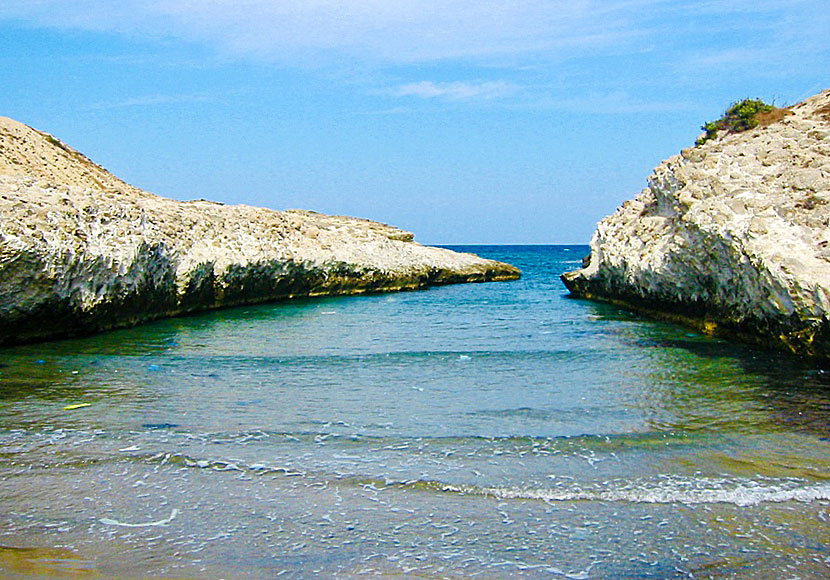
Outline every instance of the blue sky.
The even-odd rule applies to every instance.
[[[298,208],[371,218],[411,230],[422,243],[587,243],[597,221],[641,190],[656,163],[692,144],[703,122],[715,118],[732,102],[750,96],[789,105],[830,86],[830,13],[825,0],[688,1],[668,0],[362,0],[119,0],[4,0],[0,5],[0,113],[54,134],[132,184],[161,195],[181,199],[203,198],[282,209]]]

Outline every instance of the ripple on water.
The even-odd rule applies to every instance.
[[[651,578],[826,577],[830,531],[830,384],[826,374],[806,364],[646,320],[611,306],[567,299],[557,276],[588,248],[488,248],[493,257],[522,266],[524,279],[508,283],[436,288],[427,292],[304,301],[254,307],[164,321],[94,337],[4,350],[0,355],[0,459],[0,576],[74,572],[89,578],[217,578],[310,577]],[[69,552],[37,552],[44,546],[71,546]]]

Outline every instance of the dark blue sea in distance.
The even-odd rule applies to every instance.
[[[292,301],[183,317],[91,337],[0,350],[0,577],[110,579],[410,578],[533,578],[577,580],[631,578],[827,578],[830,572],[830,378],[817,363],[701,335],[610,306],[569,298],[558,275],[580,265],[586,246],[478,246],[458,249],[513,263],[524,271],[521,281],[447,286],[416,292]]]

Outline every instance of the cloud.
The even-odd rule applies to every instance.
[[[694,104],[684,99],[662,100],[651,100],[639,98],[624,91],[615,91],[605,93],[589,92],[577,98],[545,98],[534,104],[538,108],[545,108],[584,115],[613,115],[637,113],[676,112],[694,111]]]
[[[115,3],[90,0],[5,0],[0,8],[0,18],[11,18],[40,25],[133,34],[138,36],[175,37],[209,45],[224,54],[290,62],[346,56],[395,63],[461,58],[483,58],[540,52],[565,52],[576,47],[607,47],[630,41],[638,33],[631,25],[634,12],[665,0],[229,0],[121,0]]]
[[[492,99],[512,95],[519,89],[514,85],[501,81],[484,82],[480,83],[458,82],[437,83],[430,81],[422,81],[402,85],[392,91],[393,95],[401,97],[412,96],[427,99],[437,98],[451,100]]]
[[[203,103],[214,101],[214,97],[206,94],[197,94],[193,95],[152,95],[138,96],[126,98],[120,101],[110,102],[105,102],[94,104],[89,108],[97,110],[112,109],[134,107],[146,107],[164,105]]]
[[[374,67],[427,63],[463,62],[477,64],[499,64],[516,70],[526,65],[543,67],[556,62],[607,55],[626,56],[658,50],[667,61],[707,55],[707,47],[719,51],[739,50],[749,37],[757,46],[796,59],[828,55],[826,37],[830,14],[822,0],[695,0],[681,3],[674,0],[121,0],[112,3],[99,0],[3,0],[0,4],[0,20],[11,20],[28,25],[99,31],[127,35],[140,39],[177,39],[203,46],[224,58],[242,58],[294,66],[342,64]]]

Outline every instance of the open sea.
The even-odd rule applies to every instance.
[[[579,266],[587,246],[479,246],[461,249],[514,264],[524,271],[519,281],[437,287],[420,292],[302,300],[226,310],[164,321],[90,337],[0,350],[0,579],[46,579],[485,578],[598,579],[675,578],[817,579],[830,577],[830,372],[814,362],[712,338],[605,305],[569,298],[558,275]]]

